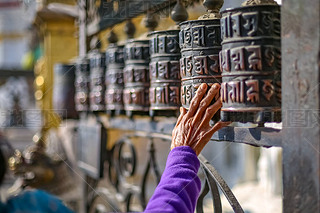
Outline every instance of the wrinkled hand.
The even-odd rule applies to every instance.
[[[209,124],[210,120],[221,107],[222,105],[219,92],[220,88],[220,84],[213,84],[206,96],[205,94],[207,90],[207,84],[201,84],[201,86],[199,87],[195,96],[192,100],[190,106],[188,113],[185,108],[181,107],[180,110],[180,115],[177,121],[175,128],[173,129],[172,136],[171,150],[176,147],[183,146],[190,146],[194,151],[198,156],[202,150],[208,142],[214,133],[224,126],[228,125],[228,123],[222,122],[220,121],[212,127]],[[219,98],[213,105],[209,106],[215,96]]]

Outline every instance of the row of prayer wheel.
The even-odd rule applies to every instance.
[[[179,26],[170,30],[149,32],[148,37],[127,40],[125,45],[118,45],[113,31],[109,40],[110,44],[105,53],[98,52],[99,45],[84,58],[78,61],[76,67],[76,92],[75,99],[77,112],[90,111],[96,112],[105,111],[117,115],[125,113],[129,116],[137,114],[150,114],[150,116],[175,116],[180,106],[188,108],[192,99],[201,83],[206,83],[210,86],[215,83],[221,83],[221,100],[223,104],[221,111],[221,120],[226,121],[252,122],[256,123],[275,122],[281,122],[281,53],[280,6],[272,0],[259,0],[259,4],[252,0],[245,1],[242,7],[230,9],[218,13],[224,1],[212,1],[208,0],[203,2],[209,12],[202,16],[198,20],[186,21],[188,16],[185,9],[179,0],[172,12],[172,19],[177,22]]]

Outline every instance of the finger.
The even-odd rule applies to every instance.
[[[206,110],[212,101],[214,97],[216,97],[219,93],[220,85],[216,83],[217,84],[212,85],[212,86],[205,97],[200,103],[198,110],[193,120],[193,124],[198,121],[201,121],[203,116],[204,111]],[[220,97],[216,98],[219,99],[219,98]]]
[[[204,117],[200,125],[200,126],[205,125],[203,126],[209,125],[209,123],[212,118],[222,106],[222,103],[220,97],[215,103],[207,108],[204,116],[202,117]]]
[[[186,117],[188,118],[192,117],[195,113],[196,112],[201,100],[202,100],[203,97],[206,92],[207,88],[207,84],[203,83],[204,84],[201,84],[197,91],[197,92],[194,98],[192,99],[189,110],[187,113]]]
[[[224,127],[228,126],[231,122],[224,122],[220,121],[216,123],[206,134],[207,137],[207,133],[209,137],[210,135],[210,139],[214,133],[219,130],[223,128]]]
[[[186,113],[186,109],[184,107],[180,107],[180,114],[177,120],[176,125],[176,126],[179,125],[183,117]]]
[[[201,141],[196,144],[193,146],[192,147],[192,148],[195,152],[197,156],[198,156],[209,141],[210,140],[204,140],[206,141]]]
[[[215,132],[216,132],[222,128],[227,126],[233,122],[224,122],[220,121],[214,125],[203,137],[204,138],[192,147],[195,151],[198,156],[200,153],[206,145],[210,140]]]

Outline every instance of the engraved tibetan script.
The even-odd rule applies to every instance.
[[[252,45],[250,46],[242,47],[238,47],[230,49],[225,49],[220,52],[220,63],[222,71],[226,71],[227,72],[232,70],[232,69],[236,71],[248,71],[246,70],[261,71],[262,69],[262,60],[261,51],[262,47],[258,45]],[[272,53],[267,52],[268,55],[269,53],[269,57],[273,57]]]
[[[223,103],[243,103],[248,102],[255,103],[259,103],[260,100],[259,95],[259,81],[257,80],[248,80],[244,81],[237,81],[225,82],[221,84],[221,99]],[[267,91],[270,95],[270,88],[266,88]]]

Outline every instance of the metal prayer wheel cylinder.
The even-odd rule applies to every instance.
[[[106,63],[105,54],[99,52],[99,51],[95,50],[90,53],[89,52],[90,68],[90,110],[94,112],[104,111],[106,110],[105,103],[105,89],[106,91],[105,82],[105,77]]]
[[[124,81],[123,71],[124,67],[124,45],[119,46],[115,44],[110,44],[106,52],[106,61],[108,65],[107,67],[105,80],[106,82],[106,88],[105,99],[107,111],[111,114],[115,114],[117,115],[121,114],[124,109],[123,99]]]
[[[85,112],[89,111],[89,103],[90,83],[90,69],[89,60],[86,58],[82,58],[77,61],[76,66],[76,78],[75,85],[76,91],[75,98],[76,110],[79,112]]]
[[[221,83],[221,74],[219,66],[219,53],[221,49],[220,24],[220,19],[204,19],[202,20],[185,21],[180,24],[181,31],[179,36],[180,40],[181,56],[180,62],[181,84],[181,102],[183,107],[187,109],[189,108],[191,100],[195,95],[197,88],[203,83],[207,83],[210,87],[215,83]],[[217,117],[213,120],[219,119]]]
[[[150,40],[150,54],[151,60],[149,68],[150,72],[150,87],[149,91],[150,109],[150,116],[159,115],[176,115],[177,111],[181,105],[180,98],[180,85],[181,87],[180,78],[180,65],[179,61],[181,57],[180,49],[179,44],[179,30],[169,30],[167,31],[159,31],[153,32],[149,34]]]
[[[221,120],[226,121],[251,122],[257,123],[270,122],[281,122],[281,51],[280,6],[276,5],[256,5],[254,6],[246,6],[227,10],[222,12],[221,24],[222,46],[222,50],[220,54],[220,63],[222,71],[221,98],[223,105],[221,111]]]
[[[64,119],[74,119],[78,117],[78,114],[75,108],[75,102],[74,98],[75,94],[75,68],[74,64],[55,64],[54,69],[54,78],[53,101],[53,105],[54,109],[59,116]]]
[[[125,57],[124,80],[124,84],[125,86],[123,98],[124,98],[124,105],[126,112],[127,116],[131,116],[134,114],[140,114],[144,115],[149,113],[149,88],[150,84],[149,75],[149,63],[150,59],[149,50],[149,40],[139,40],[135,39],[133,40],[129,40],[125,46]]]

